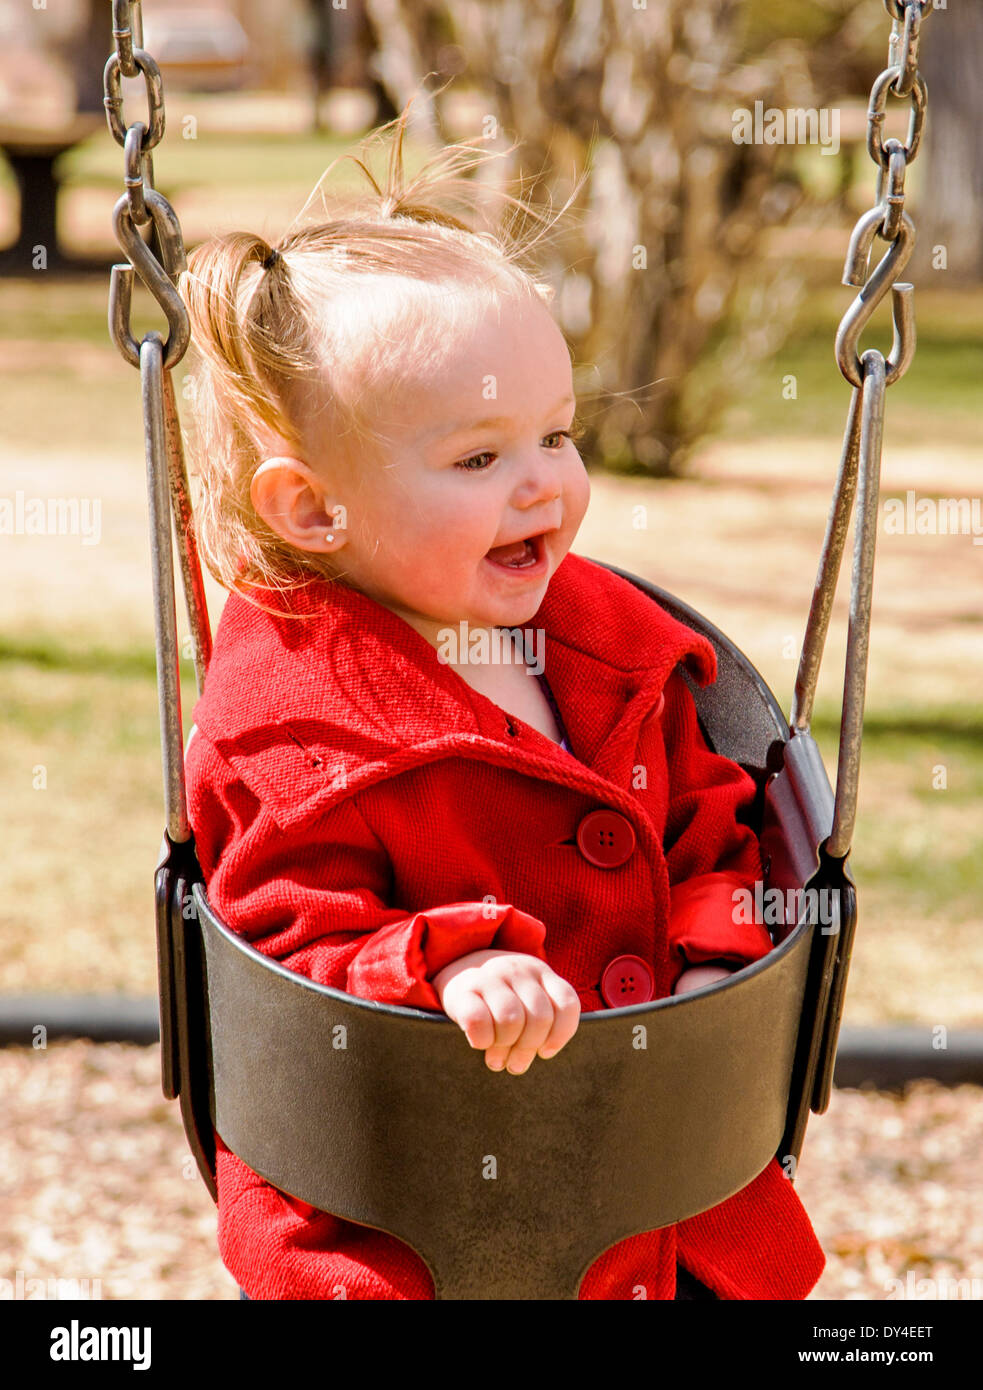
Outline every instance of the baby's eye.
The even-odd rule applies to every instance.
[[[484,452],[464,460],[458,461],[454,466],[468,471],[480,471],[489,466],[480,461],[484,459],[493,460],[497,456],[489,452]],[[543,440],[556,439],[573,439],[579,436],[579,432],[568,430],[558,430],[545,435]],[[555,450],[564,447],[561,443],[550,446]]]

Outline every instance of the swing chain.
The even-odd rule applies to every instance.
[[[130,207],[137,225],[145,225],[149,219],[135,181],[142,180],[143,188],[152,189],[154,185],[152,150],[164,134],[164,112],[162,80],[158,66],[143,48],[141,13],[138,0],[132,0],[138,7],[130,12],[130,0],[113,0],[113,31],[117,52],[110,56],[104,71],[104,104],[111,133],[125,149],[127,190],[132,190]],[[135,122],[127,131],[122,116],[122,92],[121,77],[136,78],[143,73],[148,93],[149,123]],[[139,66],[134,56],[134,41],[142,57],[143,67]]]
[[[920,0],[916,3],[901,4],[899,13],[897,0],[885,0],[886,7],[894,22],[889,42],[889,66],[899,65],[902,73],[891,86],[892,92],[901,98],[909,95],[917,75],[917,61],[921,22],[930,0]],[[903,24],[903,35],[898,29],[899,22]]]
[[[154,589],[155,634],[167,828],[172,844],[190,841],[184,774],[180,660],[178,647],[171,528],[176,538],[192,644],[197,687],[200,696],[211,651],[210,623],[193,524],[191,499],[171,370],[182,360],[191,338],[190,317],[176,286],[187,262],[180,222],[169,201],[155,189],[151,153],[165,132],[163,85],[159,66],[143,46],[141,0],[112,0],[115,49],[103,68],[104,102],[110,132],[124,150],[124,193],[113,208],[113,229],[128,262],[112,265],[109,298],[109,331],[123,358],[140,370],[143,408]],[[130,323],[134,274],[140,278],[166,316],[169,332],[165,343],[155,331],[136,341]],[[149,115],[126,127],[123,117],[122,78],[144,77]],[[140,227],[149,227],[149,240],[140,233]]]
[[[172,369],[183,357],[191,335],[187,310],[175,288],[180,273],[187,267],[179,221],[167,200],[155,190],[151,151],[160,141],[166,128],[162,78],[158,64],[142,46],[142,13],[139,0],[113,0],[113,31],[115,47],[103,70],[104,102],[110,133],[124,149],[125,194],[114,211],[114,228],[119,243],[128,256],[128,264],[112,267],[109,322],[111,335],[125,361],[139,367],[141,349],[130,328],[131,287],[134,269],[164,312],[170,330],[164,349],[164,369]],[[123,118],[122,78],[144,77],[149,111],[146,121],[135,121],[128,129]],[[142,237],[137,228],[148,225],[156,232],[163,262]]]
[[[861,388],[863,377],[858,346],[860,334],[883,298],[891,292],[894,339],[887,361],[886,386],[903,377],[914,355],[916,341],[912,286],[896,281],[914,250],[915,228],[904,210],[906,170],[919,151],[927,101],[927,86],[917,68],[921,21],[932,0],[883,0],[892,21],[887,67],[878,75],[872,87],[868,109],[867,150],[879,169],[874,207],[859,219],[849,243],[842,284],[863,287],[844,315],[836,337],[836,361],[843,376],[853,387]],[[906,142],[883,138],[888,93],[909,100],[911,108]],[[870,251],[876,235],[889,244],[889,249],[873,273],[869,272]]]
[[[789,723],[792,736],[809,733],[820,666],[851,515],[857,502],[845,671],[834,814],[825,852],[833,859],[845,859],[852,845],[858,795],[886,387],[903,377],[914,357],[916,342],[912,284],[896,282],[914,250],[916,228],[904,209],[906,169],[918,152],[927,103],[927,87],[916,66],[921,22],[932,0],[883,0],[892,22],[887,68],[875,79],[868,108],[867,149],[879,169],[875,206],[859,218],[849,242],[842,284],[863,287],[843,318],[836,335],[835,356],[841,373],[853,387],[840,462],[799,663]],[[890,292],[895,337],[887,360],[876,348],[858,355],[858,338],[879,303]],[[912,103],[907,142],[882,138],[888,92]],[[869,273],[870,250],[876,235],[890,245],[873,272]]]

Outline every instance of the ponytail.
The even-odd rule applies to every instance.
[[[265,240],[248,232],[232,232],[214,238],[192,251],[180,287],[190,315],[193,342],[219,378],[236,419],[254,419],[295,443],[294,429],[280,399],[287,380],[313,370],[316,364],[310,347],[295,330],[284,337],[282,326],[285,321],[301,326],[300,316],[290,313],[291,305],[277,302],[291,298],[283,255],[272,250]]]

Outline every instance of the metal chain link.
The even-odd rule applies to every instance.
[[[868,108],[867,149],[879,169],[875,205],[858,220],[850,239],[842,284],[863,287],[841,320],[836,337],[835,356],[841,373],[853,387],[839,471],[828,521],[796,681],[790,720],[791,735],[808,734],[831,610],[853,506],[857,504],[845,675],[834,814],[826,851],[832,858],[844,859],[851,846],[855,824],[866,679],[885,397],[886,389],[904,375],[914,357],[916,342],[912,284],[896,282],[914,250],[915,227],[905,209],[905,171],[918,154],[927,105],[927,87],[917,68],[921,21],[932,0],[883,0],[892,22],[887,67],[874,81]],[[873,347],[859,356],[859,336],[880,302],[890,291],[895,338],[888,359]],[[907,140],[882,139],[888,93],[911,102]],[[890,245],[872,274],[869,269],[870,252],[875,235]]]
[[[104,101],[109,129],[117,143],[124,147],[125,192],[113,212],[115,236],[128,257],[129,265],[112,268],[110,295],[110,332],[123,357],[134,366],[139,365],[139,348],[129,324],[133,269],[137,272],[165,313],[169,330],[165,351],[165,368],[172,369],[184,356],[191,336],[187,310],[173,287],[187,264],[179,222],[167,200],[154,190],[151,152],[166,130],[163,85],[159,66],[142,47],[142,18],[139,0],[112,0],[115,52],[108,59],[103,73]],[[123,118],[122,78],[143,76],[148,99],[148,118],[126,127]],[[164,265],[148,248],[137,228],[153,221],[164,256]]]
[[[211,651],[211,636],[201,568],[193,529],[192,508],[171,371],[183,358],[190,340],[190,318],[175,285],[187,264],[180,223],[169,201],[155,189],[151,152],[166,130],[163,84],[158,63],[143,49],[141,0],[112,0],[114,49],[104,68],[104,103],[110,132],[124,150],[124,193],[113,209],[114,234],[129,260],[112,266],[109,299],[109,331],[123,358],[141,371],[154,593],[155,627],[167,832],[174,843],[190,840],[184,771],[180,679],[171,534],[176,538],[192,641],[197,688],[201,695]],[[140,278],[164,312],[169,329],[166,342],[153,330],[137,342],[130,324],[134,272]],[[122,78],[144,78],[148,115],[126,127],[123,117]],[[138,230],[149,225],[156,235],[160,259]]]
[[[841,373],[856,388],[863,382],[857,345],[861,331],[882,299],[891,289],[894,308],[895,343],[888,361],[886,384],[891,385],[905,373],[914,353],[913,288],[894,283],[914,251],[915,229],[904,209],[906,171],[918,154],[927,104],[927,86],[917,69],[921,21],[932,0],[883,0],[892,21],[887,68],[878,75],[872,87],[868,109],[867,150],[879,169],[874,207],[859,220],[850,241],[842,283],[863,288],[843,317],[836,339],[836,357]],[[888,94],[909,100],[911,108],[906,142],[883,138]],[[872,276],[869,272],[869,255],[875,234],[891,246]]]

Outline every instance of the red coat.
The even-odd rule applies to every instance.
[[[618,575],[570,552],[556,571],[529,629],[545,631],[544,670],[566,725],[572,754],[471,688],[406,621],[356,590],[319,584],[293,600],[299,612],[323,611],[313,620],[274,618],[233,593],[225,605],[187,759],[190,815],[211,904],[229,927],[299,974],[366,998],[439,1010],[430,978],[451,960],[479,948],[508,948],[536,954],[578,990],[583,1011],[607,1007],[597,988],[606,965],[619,954],[640,955],[654,966],[657,998],[668,995],[685,965],[718,958],[749,964],[772,946],[764,927],[733,924],[733,892],[762,876],[757,839],[739,819],[754,796],[753,781],[737,765],[710,752],[700,734],[691,695],[675,666],[682,660],[702,686],[717,676],[713,647]],[[582,1284],[581,1298],[630,1300],[641,1283],[651,1298],[672,1299],[677,1258],[723,1299],[802,1299],[819,1279],[825,1260],[803,1207],[775,1159],[750,1185],[713,1209],[666,1229],[621,1241],[592,1264]],[[433,1283],[421,1258],[395,1237],[333,1217],[279,1192],[218,1142],[219,1246],[224,1262],[251,1297],[264,1298],[433,1298]],[[598,807],[617,810],[633,823],[637,848],[619,868],[598,867],[581,854],[574,836],[582,817]]]

